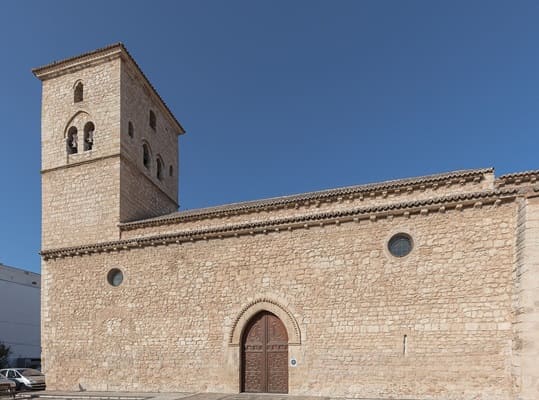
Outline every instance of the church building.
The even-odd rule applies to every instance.
[[[42,361],[48,389],[138,392],[248,392],[356,398],[539,400],[539,170],[496,176],[492,168],[465,170],[178,212],[178,137],[186,132],[122,43],[103,48],[32,70],[42,83],[42,323]]]

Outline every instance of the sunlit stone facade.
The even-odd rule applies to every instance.
[[[178,211],[178,135],[185,132],[121,43],[33,70],[43,84],[42,131],[43,248],[42,279],[42,356],[49,390],[78,390],[163,391],[236,393],[244,390],[338,397],[444,399],[539,399],[539,205],[537,171],[495,177],[492,169],[467,170],[188,211]],[[403,235],[393,250],[387,244],[397,234]]]

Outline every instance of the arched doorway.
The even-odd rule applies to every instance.
[[[285,326],[277,316],[267,311],[261,311],[251,318],[242,336],[241,347],[241,388],[242,392],[271,393],[288,393],[288,336]]]

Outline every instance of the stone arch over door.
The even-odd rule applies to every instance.
[[[266,296],[253,299],[248,299],[239,310],[232,311],[230,324],[226,329],[224,339],[227,344],[227,349],[224,360],[226,367],[223,372],[228,377],[230,384],[225,385],[218,390],[235,391],[242,391],[242,338],[249,324],[253,317],[262,311],[268,312],[276,316],[282,323],[286,330],[288,338],[288,394],[299,394],[298,389],[302,384],[303,380],[303,373],[302,362],[304,358],[302,344],[304,339],[302,330],[296,319],[296,315],[293,310],[288,307],[288,303],[284,303],[271,297]]]
[[[229,345],[234,346],[240,346],[243,333],[248,323],[252,317],[262,311],[267,311],[278,317],[284,325],[287,331],[289,345],[296,346],[301,344],[301,335],[298,323],[289,310],[275,300],[263,298],[253,301],[246,305],[237,316],[232,326],[232,329],[229,338]]]

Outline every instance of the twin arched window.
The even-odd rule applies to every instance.
[[[78,131],[77,127],[73,126],[69,128],[66,138],[66,145],[68,154],[78,154]],[[94,137],[95,125],[91,122],[87,122],[84,127],[83,132],[83,150],[86,151],[92,150],[94,142]],[[75,85],[73,93],[74,97],[74,103],[78,103],[83,101],[84,97],[84,86],[82,82],[78,81]]]
[[[149,144],[144,142],[142,146],[143,164],[146,169],[151,170],[151,159],[152,161],[151,150]],[[165,169],[165,164],[162,159],[159,153],[156,158],[156,175],[157,179],[161,181],[164,179]],[[171,165],[169,168],[169,175],[172,176],[173,174],[173,168]]]
[[[77,127],[73,126],[69,128],[66,138],[66,145],[68,154],[77,154],[79,146],[78,145],[78,131]],[[88,151],[92,150],[94,142],[94,138],[95,126],[92,122],[87,122],[84,127],[83,134],[83,150]]]

